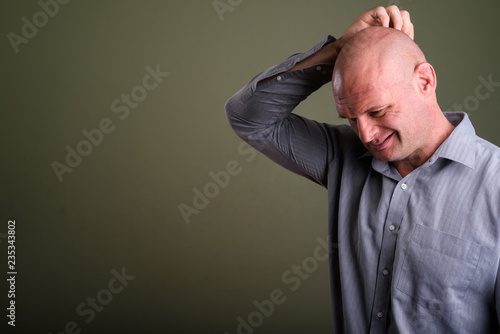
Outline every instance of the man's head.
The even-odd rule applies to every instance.
[[[433,69],[418,46],[405,34],[393,28],[371,27],[361,31],[348,41],[338,56],[333,73],[333,91],[339,116],[348,119],[353,129],[370,152],[381,161],[390,161],[395,162],[408,160],[417,164],[426,160],[444,140],[442,130],[447,129],[443,115],[436,101],[436,77]]]

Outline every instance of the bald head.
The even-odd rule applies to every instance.
[[[424,163],[451,132],[453,127],[441,111],[436,99],[436,77],[433,67],[427,62],[421,50],[405,33],[392,28],[372,27],[361,31],[349,40],[343,47],[336,60],[332,80],[336,106],[340,117],[347,118],[352,128],[369,151],[379,160],[392,162],[403,176]]]
[[[359,32],[347,42],[338,56],[336,62],[332,79],[333,83],[334,94],[339,96],[343,95],[342,90],[347,86],[366,84],[372,84],[378,81],[382,81],[387,80],[391,82],[402,80],[408,80],[417,65],[426,61],[424,54],[417,45],[409,36],[402,32],[393,28],[375,27],[370,27]]]

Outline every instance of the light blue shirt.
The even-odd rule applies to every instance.
[[[427,162],[403,178],[390,163],[379,161],[370,154],[348,125],[335,126],[310,120],[292,113],[297,104],[331,79],[333,64],[320,64],[301,70],[281,74],[335,39],[329,36],[306,53],[294,55],[257,76],[226,102],[226,114],[231,126],[239,136],[280,165],[328,188],[328,232],[330,251],[329,260],[334,333],[498,333],[500,312],[500,285],[498,281],[500,256],[500,148],[476,136],[473,126],[465,113],[445,113],[447,119],[457,127]],[[277,74],[281,75],[258,86],[258,82]]]

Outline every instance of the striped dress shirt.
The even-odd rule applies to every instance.
[[[327,188],[328,192],[328,219],[329,263],[334,333],[499,333],[500,291],[499,273],[500,251],[500,149],[477,135],[466,113],[445,113],[448,120],[456,126],[453,132],[424,164],[403,178],[391,163],[379,161],[370,154],[349,126],[320,123],[292,113],[295,107],[321,86],[331,80],[333,64],[320,64],[296,71],[283,73],[335,39],[329,35],[306,53],[296,54],[258,75],[227,101],[225,108],[230,125],[241,138],[280,165]],[[259,86],[258,81],[277,76]]]

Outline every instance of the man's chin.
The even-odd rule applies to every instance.
[[[377,151],[375,152],[371,151],[372,155],[380,161],[383,162],[391,162],[399,160],[395,157],[387,150],[383,150],[381,151]]]

